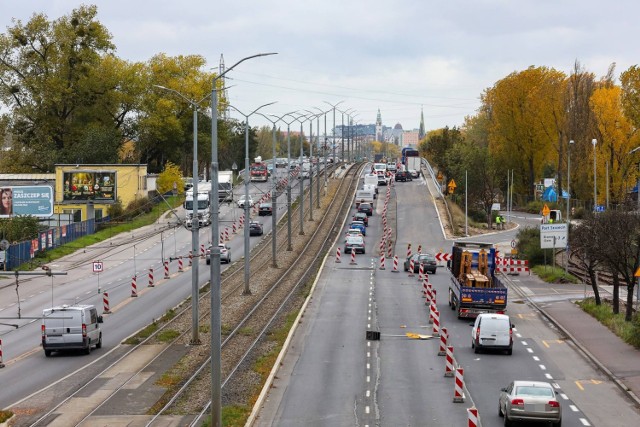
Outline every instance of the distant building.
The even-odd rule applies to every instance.
[[[375,137],[377,141],[383,141],[383,128],[380,109],[378,107],[377,116],[375,130]]]
[[[404,131],[402,134],[402,144],[401,144],[403,147],[407,146],[416,147],[417,149],[419,142],[419,131],[417,130],[414,130],[410,131]]]

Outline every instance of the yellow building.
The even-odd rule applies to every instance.
[[[55,166],[55,192],[54,213],[72,214],[74,222],[83,221],[94,218],[98,220],[108,215],[108,208],[119,200],[125,209],[130,202],[148,196],[147,183],[147,164],[60,164]]]

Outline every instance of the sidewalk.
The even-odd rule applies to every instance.
[[[543,308],[529,299],[532,304],[563,332],[568,338],[572,340],[585,356],[595,364],[620,387],[622,391],[640,407],[640,351],[626,343],[594,318],[580,309],[577,305],[570,301],[556,302]],[[525,286],[533,285],[538,286],[545,284],[537,275],[519,275],[519,282]],[[520,286],[507,279],[513,288],[524,297],[518,288]]]

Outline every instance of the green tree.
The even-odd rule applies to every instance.
[[[164,167],[164,169],[159,175],[156,182],[157,191],[161,194],[163,194],[173,190],[175,183],[176,189],[178,194],[184,194],[184,183],[181,171],[179,167],[171,162],[167,162]]]

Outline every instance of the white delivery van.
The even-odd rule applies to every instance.
[[[364,185],[372,185],[376,188],[376,192],[377,194],[378,179],[378,175],[376,174],[368,174],[364,175]]]
[[[373,184],[365,184],[364,186],[363,184],[362,190],[365,190],[373,192],[373,196],[375,200],[376,199],[377,189],[377,185]]]
[[[488,313],[480,313],[477,317],[473,326],[471,347],[478,353],[484,349],[494,349],[506,351],[508,355],[512,354],[513,341],[512,330],[513,326],[508,315]]]
[[[97,348],[102,348],[102,332],[99,324],[103,322],[102,316],[98,315],[95,306],[91,305],[64,305],[43,310],[42,324],[41,328],[42,340],[42,345],[46,356],[49,357],[53,351],[57,351],[73,349],[82,349],[87,354],[89,354],[93,345]]]
[[[375,192],[368,190],[357,190],[356,193],[355,199],[356,209],[360,204],[361,203],[370,203],[373,207],[374,197]]]

